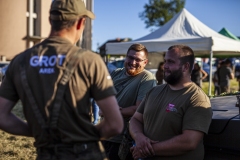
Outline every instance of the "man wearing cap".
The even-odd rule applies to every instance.
[[[116,92],[108,72],[106,66],[100,56],[90,51],[81,49],[74,45],[80,39],[84,29],[86,17],[93,19],[95,18],[94,14],[86,9],[82,0],[53,0],[50,11],[50,18],[51,29],[50,36],[42,42],[19,54],[12,60],[6,73],[6,76],[0,88],[0,129],[12,134],[26,136],[34,137],[35,141],[34,145],[37,150],[37,159],[41,160],[64,159],[73,159],[100,160],[105,159],[104,151],[100,141],[121,133],[123,126],[123,120],[115,96]],[[95,99],[105,117],[103,121],[96,126],[92,125],[90,111],[91,107],[90,98]],[[23,105],[23,111],[27,122],[23,121],[15,116],[11,111],[19,99]]]

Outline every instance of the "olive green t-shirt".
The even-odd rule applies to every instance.
[[[185,130],[195,130],[207,133],[211,122],[212,114],[210,100],[200,87],[193,83],[182,89],[178,90],[173,90],[166,84],[154,87],[146,96],[138,108],[137,112],[143,114],[144,134],[151,139],[155,141],[162,141],[170,139],[176,136],[181,134]],[[161,159],[191,160],[202,160],[204,155],[204,151],[203,142],[201,141],[197,148],[194,150],[182,155],[170,157],[156,157],[152,159]]]
[[[125,108],[135,105],[137,101],[142,101],[147,92],[155,86],[156,86],[156,80],[153,74],[147,70],[143,70],[142,72],[135,76],[130,76],[126,75],[126,71],[125,68],[119,68],[112,72],[111,74],[114,84],[114,86],[117,92],[116,96],[117,100],[118,103],[120,107]],[[109,139],[109,141],[119,143],[121,143],[122,139],[123,133],[122,134],[116,136]],[[130,118],[123,117],[124,119],[124,128],[123,132],[126,128]]]
[[[0,88],[0,96],[15,102],[20,99],[22,101],[23,105],[24,114],[35,138],[35,146],[43,146],[49,143],[40,138],[40,135],[42,131],[40,126],[32,110],[29,100],[24,91],[23,85],[21,83],[21,77],[20,72],[21,64],[25,63],[27,78],[30,87],[33,95],[42,115],[46,118],[47,116],[46,111],[49,111],[49,105],[46,104],[53,98],[56,92],[58,82],[61,77],[66,65],[64,62],[69,60],[69,55],[67,54],[70,49],[77,49],[77,47],[72,45],[67,39],[56,37],[50,37],[39,44],[19,54],[12,60],[6,73],[6,76]],[[70,80],[66,87],[66,90],[64,94],[58,122],[58,128],[62,143],[73,143],[91,141],[98,141],[100,137],[98,132],[91,122],[91,114],[90,116],[91,107],[90,98],[94,98],[97,101],[116,94],[112,80],[104,63],[100,56],[90,51],[86,51],[81,55],[79,63]]]

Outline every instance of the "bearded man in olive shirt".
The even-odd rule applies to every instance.
[[[11,62],[9,66],[4,80],[0,88],[0,129],[12,134],[27,136],[33,136],[35,140],[34,146],[37,148],[37,159],[42,160],[69,159],[102,160],[106,158],[102,147],[100,141],[121,133],[123,126],[123,122],[115,96],[116,92],[106,66],[100,56],[90,51],[81,49],[75,45],[82,35],[87,17],[94,19],[95,15],[86,9],[83,0],[54,0],[51,5],[50,14],[51,32],[49,38],[16,56]],[[73,60],[72,55],[75,59],[75,53],[79,54],[82,52],[77,58],[78,62],[75,69],[69,80],[64,89],[60,100],[55,98],[61,85],[62,75],[66,72],[68,64]],[[105,118],[101,123],[95,126],[91,122],[90,112],[91,108],[90,98],[95,99],[102,111]],[[27,122],[16,117],[11,111],[19,99],[22,101],[24,114],[26,118]],[[48,125],[56,114],[55,118],[57,118],[56,125],[52,130]],[[57,113],[55,103],[59,102],[59,110]]]
[[[182,45],[176,45],[170,47],[164,58],[164,80],[168,83],[155,87],[149,91],[130,121],[130,132],[137,146],[131,148],[134,159],[166,160],[203,160],[204,156],[203,136],[207,133],[211,122],[212,114],[210,101],[208,97],[201,88],[191,81],[191,73],[194,62],[194,53],[190,47]]]
[[[148,52],[145,46],[141,44],[134,44],[129,47],[127,52],[126,59],[124,64],[124,68],[117,69],[110,74],[113,80],[114,86],[117,91],[116,97],[120,108],[119,108],[124,119],[124,131],[127,127],[130,119],[136,110],[138,106],[141,102],[145,95],[152,87],[156,86],[156,81],[154,75],[150,72],[144,69],[148,61]],[[119,160],[118,151],[119,151],[119,147],[123,137],[123,133],[105,141],[104,144],[108,158],[111,160]],[[132,157],[130,151],[126,159],[130,160]]]

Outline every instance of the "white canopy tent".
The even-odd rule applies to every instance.
[[[129,42],[113,43],[106,43],[106,54],[113,55],[125,55],[130,45],[136,43],[140,43],[146,46],[149,52],[156,52],[162,54],[167,51],[168,47],[172,45],[179,44],[184,44],[190,46],[194,51],[196,57],[210,57],[210,73],[212,73],[212,57],[228,57],[230,56],[235,57],[240,56],[240,42],[229,38],[218,33],[207,26],[200,21],[185,9],[184,9],[176,15],[167,23],[157,30],[143,37]],[[209,95],[211,92],[211,81],[209,81]],[[212,79],[212,74],[210,74],[210,79]]]

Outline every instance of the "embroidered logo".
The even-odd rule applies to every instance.
[[[177,112],[177,109],[176,109],[174,104],[170,104],[170,102],[166,108],[166,112]]]

